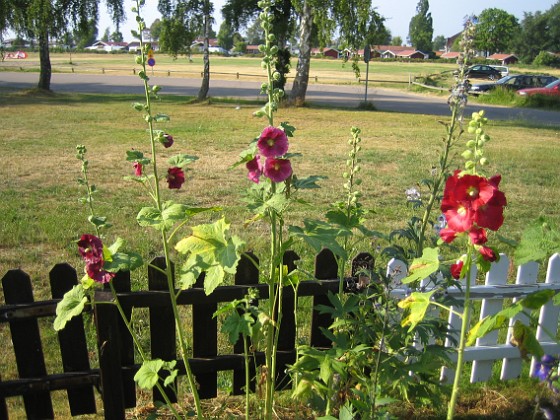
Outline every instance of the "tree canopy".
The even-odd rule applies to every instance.
[[[424,52],[432,51],[433,21],[431,14],[429,11],[429,0],[419,0],[416,10],[416,15],[412,17],[409,26],[409,39],[411,44],[417,49]]]
[[[495,53],[508,53],[512,45],[515,35],[519,30],[519,24],[516,17],[501,9],[495,8],[489,8],[482,11],[478,17],[478,22],[475,28],[475,46],[478,50],[485,51],[487,55]]]

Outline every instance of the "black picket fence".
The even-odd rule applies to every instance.
[[[3,380],[0,371],[0,419],[9,419],[6,398],[22,396],[27,417],[31,419],[55,418],[51,392],[66,389],[71,416],[97,413],[94,390],[101,392],[105,419],[125,419],[125,409],[136,407],[136,385],[133,378],[140,366],[136,361],[133,341],[115,305],[100,304],[95,306],[94,312],[99,368],[91,368],[83,316],[73,318],[58,335],[63,372],[47,373],[40,331],[39,318],[54,319],[56,304],[78,281],[76,270],[67,264],[58,264],[49,273],[52,300],[34,302],[31,278],[22,270],[9,270],[2,279],[5,302],[0,308],[0,322],[9,325],[19,378]],[[204,292],[202,275],[194,287],[179,293],[178,305],[192,307],[192,357],[188,359],[198,384],[201,398],[216,398],[218,391],[218,371],[233,371],[233,395],[243,394],[245,385],[244,344],[241,340],[233,346],[232,354],[218,354],[219,326],[214,314],[220,304],[245,297],[251,287],[259,291],[259,300],[268,299],[268,284],[259,284],[258,259],[253,255],[245,255],[240,262],[235,279],[235,285],[218,287],[209,297]],[[284,387],[290,381],[285,372],[287,365],[296,361],[296,326],[294,310],[300,297],[312,297],[312,316],[308,333],[310,345],[321,348],[329,347],[332,343],[321,333],[321,328],[327,328],[332,320],[328,314],[320,314],[315,308],[319,305],[329,305],[328,292],[338,292],[339,286],[337,261],[329,250],[324,250],[315,257],[315,279],[301,282],[297,289],[287,285],[283,292],[283,311],[278,350],[277,383]],[[177,358],[175,323],[167,287],[167,280],[160,270],[148,267],[148,291],[131,291],[130,273],[118,273],[113,282],[121,305],[127,317],[131,316],[133,308],[145,308],[149,311],[150,349],[152,359],[176,360],[180,375],[185,373],[184,365]],[[354,274],[359,268],[371,268],[374,259],[370,254],[362,253],[355,258],[352,265]],[[112,302],[115,296],[108,290],[96,291],[95,301],[100,302]],[[294,252],[286,252],[284,263],[293,270],[298,257]],[[258,352],[254,355],[257,366],[264,364],[264,354]],[[165,260],[156,257],[151,265],[163,268]],[[256,371],[252,371],[250,388],[255,390]],[[153,401],[162,401],[161,395],[154,389]],[[176,402],[177,398],[170,389],[165,392]],[[10,346],[5,345],[3,351],[10,351]]]

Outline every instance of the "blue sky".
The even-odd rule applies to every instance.
[[[512,0],[467,0],[463,1],[447,0],[429,0],[430,10],[433,18],[434,36],[441,35],[448,37],[460,31],[462,27],[463,19],[466,15],[477,14],[487,8],[497,8],[502,9],[522,20],[524,12],[545,11],[555,4],[555,0],[534,0],[530,1]],[[386,25],[390,30],[393,36],[400,36],[405,42],[408,35],[408,26],[411,19],[416,13],[417,0],[374,0],[373,2],[377,7],[378,12],[386,18]],[[146,5],[143,13],[148,26],[159,16],[157,9],[157,0],[146,0]],[[122,26],[121,31],[127,41],[131,41],[130,30],[136,28],[133,15],[129,11],[126,23]],[[220,10],[226,0],[213,0],[216,22],[213,28],[217,31],[222,20]],[[99,28],[99,34],[102,35],[106,27],[114,28],[105,13],[106,7],[102,4]],[[125,7],[128,12],[134,3],[130,0],[125,0]]]

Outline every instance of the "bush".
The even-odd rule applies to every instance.
[[[541,51],[535,58],[533,61],[534,66],[535,65],[542,66],[547,66],[551,67],[560,68],[560,57],[546,51]]]

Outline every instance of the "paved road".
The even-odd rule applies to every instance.
[[[51,88],[59,92],[118,93],[143,94],[143,89],[137,76],[76,74],[68,73],[56,73],[52,75]],[[368,90],[368,100],[372,101],[377,109],[383,111],[448,116],[450,112],[445,98],[413,94],[396,90],[376,88],[371,86]],[[311,103],[326,104],[331,106],[355,108],[364,98],[364,85],[331,85],[311,84],[308,89],[306,100]],[[488,118],[495,120],[514,120],[545,125],[560,126],[560,112],[492,106],[468,105],[466,111],[466,115],[485,108]],[[211,80],[209,95],[215,97],[223,97],[249,99],[264,98],[259,94],[260,82],[221,80]],[[150,83],[159,84],[163,87],[162,93],[196,96],[200,86],[200,79],[192,79],[155,76],[150,79]],[[9,88],[25,89],[35,87],[38,79],[38,73],[12,72],[0,72],[0,89]]]

